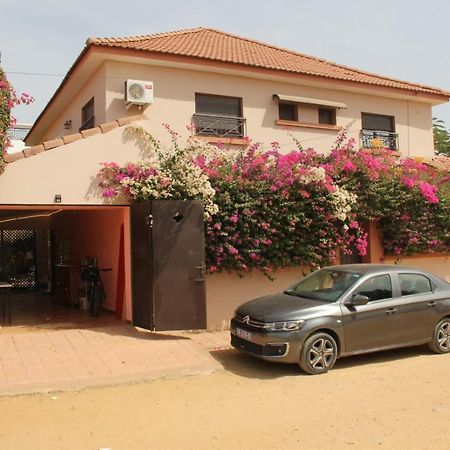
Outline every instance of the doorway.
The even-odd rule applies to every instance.
[[[123,227],[129,220],[129,207],[100,206],[94,207],[80,206],[46,207],[2,206],[0,211],[0,280],[12,283],[11,301],[12,325],[32,327],[68,325],[99,326],[126,319],[125,267],[124,258],[128,257],[129,251],[124,250]],[[109,272],[101,273],[106,296],[103,304],[104,310],[98,319],[90,317],[89,311],[85,307],[86,285],[81,276],[82,260],[87,257],[95,258],[99,267],[113,269]]]

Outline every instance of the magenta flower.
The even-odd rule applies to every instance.
[[[356,170],[357,168],[357,166],[353,163],[350,161],[348,161],[344,164],[343,169],[346,172],[352,172]]]
[[[430,203],[438,203],[439,199],[436,195],[438,188],[435,186],[425,182],[419,182],[419,187],[424,198]]]

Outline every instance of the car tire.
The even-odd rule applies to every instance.
[[[299,364],[300,368],[306,373],[314,375],[328,372],[334,365],[337,358],[338,348],[335,339],[329,334],[325,332],[318,332],[309,337],[304,343],[300,357]]]
[[[450,352],[450,318],[447,317],[438,322],[433,333],[432,340],[429,344],[429,347],[433,352],[441,354]]]

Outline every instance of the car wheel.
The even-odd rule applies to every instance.
[[[335,339],[327,333],[323,332],[319,332],[309,337],[304,343],[300,358],[299,365],[301,369],[309,374],[320,374],[328,372],[334,365],[337,358],[337,345]]]
[[[443,353],[450,353],[450,318],[443,318],[436,326],[433,335],[432,340],[429,345],[430,348],[433,352],[442,354]]]

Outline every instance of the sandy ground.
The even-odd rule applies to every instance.
[[[325,375],[309,376],[301,374],[295,366],[274,365],[255,360],[232,350],[216,351],[214,355],[226,369],[213,374],[77,391],[0,398],[0,446],[1,450],[98,449],[259,449],[425,449],[446,448],[450,437],[450,355],[433,355],[425,348],[414,348],[339,360],[334,370]]]

